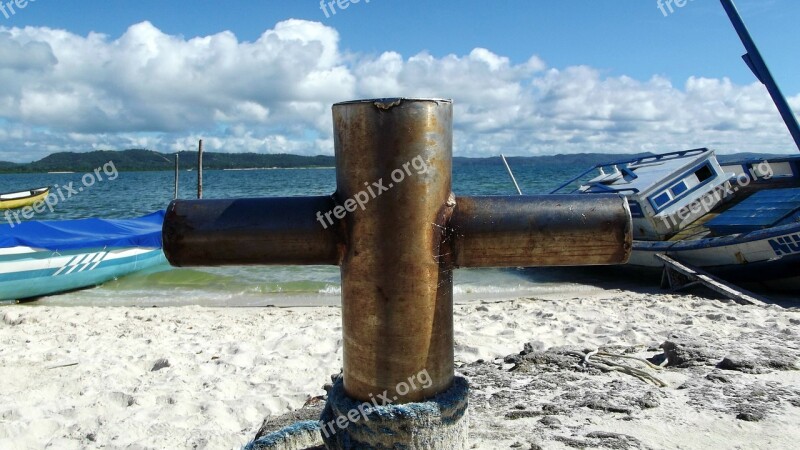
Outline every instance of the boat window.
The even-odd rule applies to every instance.
[[[668,203],[671,199],[669,194],[670,193],[666,191],[653,198],[652,197],[652,201],[657,208],[659,208]]]
[[[644,213],[640,204],[636,201],[629,199],[628,198],[628,202],[632,217],[636,218],[643,217],[644,217]]]
[[[685,192],[689,189],[687,185],[683,180],[672,187],[671,190],[672,194],[676,197]]]
[[[697,177],[699,182],[701,183],[713,177],[714,176],[714,172],[712,170],[710,166],[706,165],[696,171],[695,174]]]

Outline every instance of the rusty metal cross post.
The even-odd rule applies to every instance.
[[[454,384],[452,274],[457,267],[502,267],[552,265],[594,265],[624,263],[629,255],[632,241],[630,211],[625,200],[618,195],[481,197],[455,197],[451,191],[452,153],[452,102],[448,100],[396,98],[339,103],[333,106],[337,190],[332,196],[189,201],[180,199],[170,204],[164,224],[164,250],[171,264],[179,266],[331,264],[341,266],[344,354],[343,393],[354,402],[371,402],[382,393],[383,403],[405,404],[426,401],[446,393]],[[456,432],[449,442],[421,441],[423,433],[405,427],[407,436],[393,435],[388,443],[431,448],[458,448],[466,443],[465,431]],[[347,431],[350,444],[370,438],[352,423]],[[336,410],[334,415],[346,415],[348,411]],[[339,448],[327,438],[329,448]],[[340,437],[346,432],[330,429]]]

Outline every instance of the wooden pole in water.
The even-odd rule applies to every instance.
[[[197,193],[197,198],[202,200],[203,192],[203,178],[202,174],[203,170],[203,139],[199,140],[198,159],[198,170]]]
[[[179,155],[180,154],[176,153],[175,158],[175,177],[174,184],[175,182],[174,195],[174,199],[177,199],[179,194]]]

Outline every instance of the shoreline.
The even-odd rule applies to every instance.
[[[477,449],[510,446],[554,448],[625,446],[616,448],[776,448],[800,440],[795,424],[800,420],[800,369],[796,357],[800,352],[800,308],[754,307],[690,296],[599,289],[592,295],[582,291],[575,295],[455,304],[455,350],[457,371],[467,374],[472,383],[470,441]],[[310,399],[324,394],[322,387],[341,367],[341,321],[338,307],[88,307],[0,305],[0,377],[0,448],[165,448],[239,448],[253,438],[265,417],[275,418],[302,407]],[[624,374],[582,371],[552,363],[552,354],[566,347],[577,349],[608,348],[650,358],[676,333],[705,347],[709,360],[694,366],[667,368],[662,375],[670,387],[658,389]],[[780,348],[793,350],[792,368],[777,369],[766,366],[763,374],[720,369],[710,365],[730,352],[747,355],[754,363],[781,353]],[[766,394],[762,417],[757,422],[737,419],[735,396],[726,407],[723,387],[739,396],[761,389]],[[659,405],[641,409],[636,402],[647,392]],[[730,380],[724,384],[704,384],[710,375]],[[515,360],[522,350],[545,357]],[[602,411],[602,400],[623,412]],[[575,398],[594,398],[601,403],[585,404]],[[718,396],[708,399],[701,394],[710,389]],[[686,426],[696,426],[695,431],[683,432]],[[700,384],[680,388],[693,380]]]

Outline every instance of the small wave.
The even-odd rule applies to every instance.
[[[519,285],[510,287],[508,286],[482,285],[456,285],[453,289],[453,294],[485,294],[512,293],[530,290],[530,288],[526,288]]]
[[[318,292],[319,294],[330,295],[341,295],[341,286],[337,285],[333,285],[327,284],[324,288],[319,290]]]
[[[453,288],[454,294],[495,294],[512,293],[530,291],[530,287],[525,287],[518,285],[513,287],[489,285],[458,285]],[[341,286],[328,284],[317,292],[320,294],[329,295],[341,295],[342,291]]]

